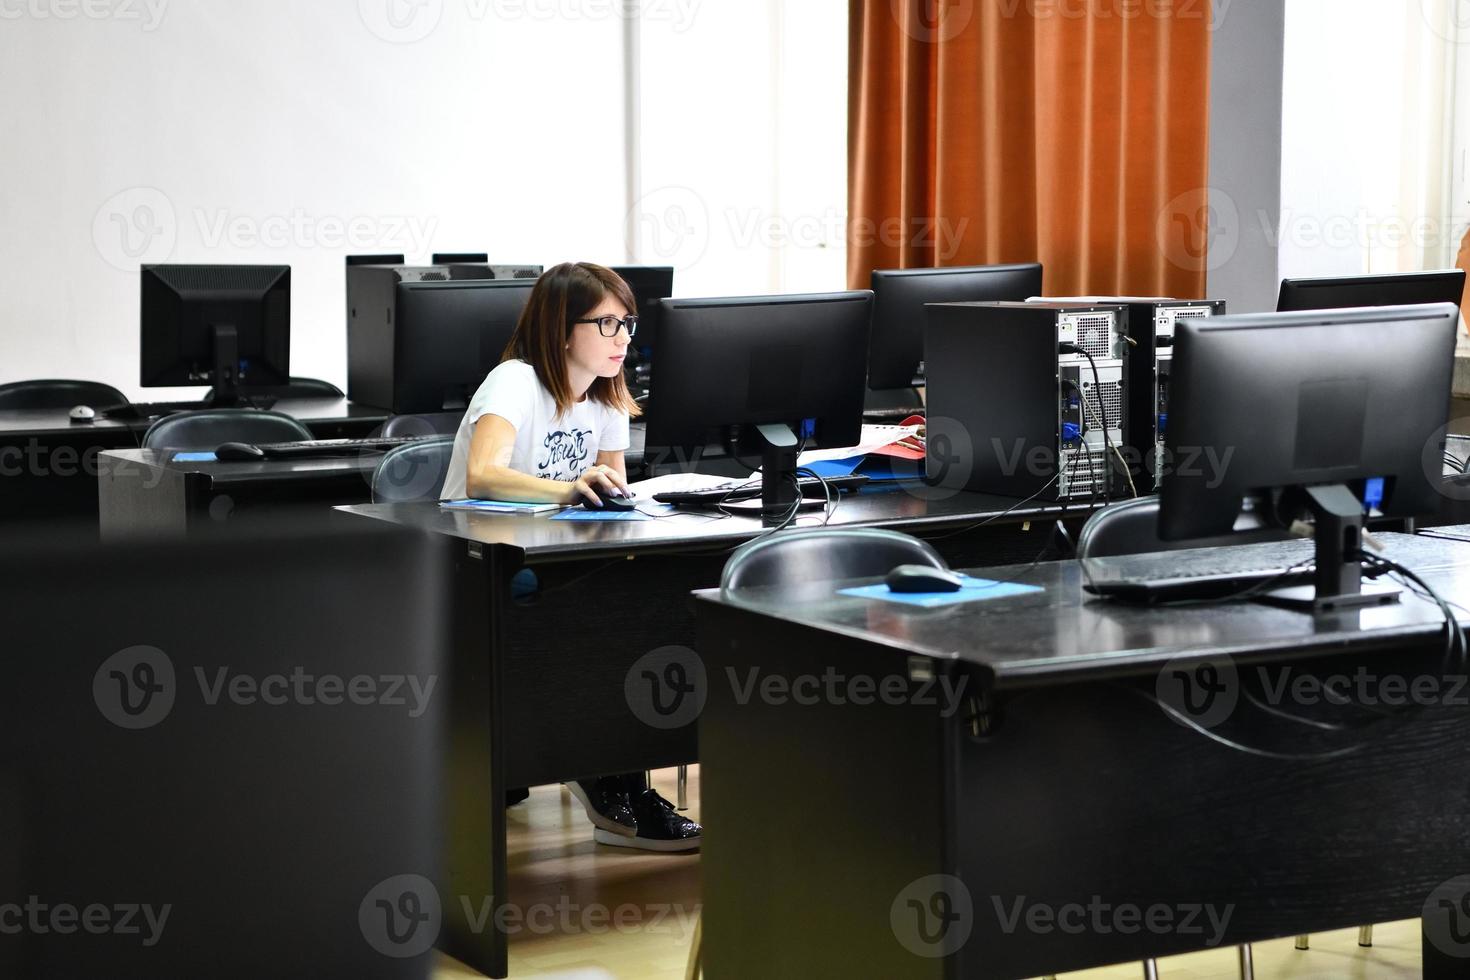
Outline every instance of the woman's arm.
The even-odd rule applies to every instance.
[[[494,414],[486,414],[476,423],[467,461],[467,493],[471,498],[537,503],[576,504],[588,496],[599,502],[598,491],[610,492],[616,487],[627,493],[621,454],[599,454],[599,465],[603,455],[618,456],[618,466],[595,466],[583,473],[575,482],[551,481],[517,471],[507,466],[514,452],[516,430],[507,420]]]

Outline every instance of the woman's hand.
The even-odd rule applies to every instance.
[[[626,497],[631,497],[632,493],[622,475],[615,468],[605,465],[599,464],[591,467],[582,473],[572,485],[570,504],[576,505],[587,499],[600,507],[603,502],[603,496],[618,493]]]

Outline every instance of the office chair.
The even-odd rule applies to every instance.
[[[387,453],[379,463],[372,477],[371,498],[374,503],[397,503],[439,499],[446,477],[454,447],[454,437],[442,437],[400,446]]]
[[[453,436],[457,434],[459,426],[464,417],[463,412],[448,412],[431,414],[394,416],[388,420],[382,428],[381,435],[386,438],[440,435]]]
[[[899,565],[916,564],[947,568],[946,563],[929,544],[911,536],[881,529],[823,529],[767,538],[744,545],[735,552],[725,566],[721,583],[722,594],[731,597],[740,590],[767,587],[795,587],[811,584],[821,585],[839,580],[883,576]]]
[[[0,385],[0,410],[49,409],[70,409],[75,406],[84,405],[97,409],[129,404],[129,399],[113,386],[97,382],[72,380],[30,380]]]
[[[217,409],[181,413],[165,417],[154,423],[145,433],[142,444],[144,449],[175,450],[212,450],[224,442],[268,443],[313,440],[313,435],[305,425],[292,417],[277,413],[247,409]]]
[[[341,389],[329,382],[318,379],[302,377],[291,377],[286,385],[264,386],[247,386],[240,389],[243,397],[256,396],[279,399],[284,398],[303,398],[322,397],[341,398],[345,397]],[[205,396],[206,400],[213,397],[215,389],[211,388]]]
[[[1160,538],[1158,531],[1159,498],[1155,495],[1125,501],[1106,507],[1094,513],[1085,524],[1078,538],[1077,555],[1079,559],[1108,557],[1155,552],[1291,540],[1292,536],[1286,530],[1267,526],[1252,512],[1245,512],[1237,522],[1235,532],[1228,536],[1180,541],[1166,541]]]

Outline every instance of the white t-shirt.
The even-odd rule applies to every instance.
[[[489,413],[505,419],[517,432],[509,467],[517,471],[549,480],[571,482],[596,463],[598,452],[625,451],[629,446],[629,418],[626,413],[586,398],[574,405],[566,417],[557,417],[555,399],[541,383],[530,363],[513,359],[497,366],[478,389],[458,430],[441,500],[464,499],[467,495],[467,462],[475,424]]]

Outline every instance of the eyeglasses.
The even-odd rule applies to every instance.
[[[629,337],[635,336],[640,318],[636,315],[630,315],[624,318],[609,315],[598,318],[577,319],[571,322],[575,324],[592,323],[597,325],[601,336],[610,338],[616,336],[620,327],[625,328]]]

